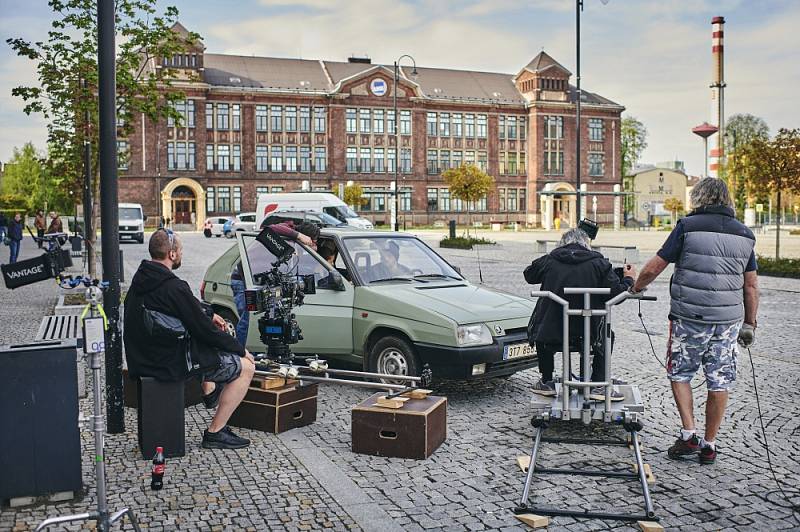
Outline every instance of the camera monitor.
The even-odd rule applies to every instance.
[[[594,240],[596,238],[599,228],[598,224],[594,221],[587,218],[583,218],[579,223],[578,227],[582,230],[589,236],[590,240]]]

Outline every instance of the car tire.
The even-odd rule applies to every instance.
[[[137,241],[139,244],[143,244],[144,242],[144,235],[142,234],[137,240]]]
[[[227,322],[229,330],[235,330],[235,328],[238,323],[238,319],[233,312],[226,308],[214,308],[215,312]]]
[[[368,361],[368,370],[372,372],[396,375],[419,376],[421,371],[421,363],[408,341],[403,338],[391,335],[380,338],[371,348]],[[388,382],[392,380],[384,379]]]

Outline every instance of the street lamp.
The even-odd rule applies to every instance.
[[[409,55],[405,54],[397,59],[394,63],[394,74],[393,97],[394,119],[395,156],[394,198],[395,214],[394,232],[399,230],[399,186],[398,182],[399,178],[400,154],[399,145],[400,147],[399,130],[399,117],[397,105],[397,100],[400,62],[405,58],[411,59],[413,67],[411,75],[415,80],[418,74],[414,58]]]
[[[579,220],[581,215],[581,119],[581,96],[580,45],[580,14],[583,10],[584,0],[576,0],[576,155],[575,159],[576,163],[576,195],[577,199],[576,204],[576,220]],[[607,5],[610,0],[601,0],[602,5]]]

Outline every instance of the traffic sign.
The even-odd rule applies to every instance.
[[[763,212],[764,208],[763,210],[764,205],[762,204],[756,204],[755,206],[756,212],[760,212],[759,213]]]

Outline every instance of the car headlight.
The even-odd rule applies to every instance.
[[[457,345],[462,346],[488,345],[493,342],[491,332],[485,324],[479,324],[475,325],[465,325],[457,327],[456,335]]]

